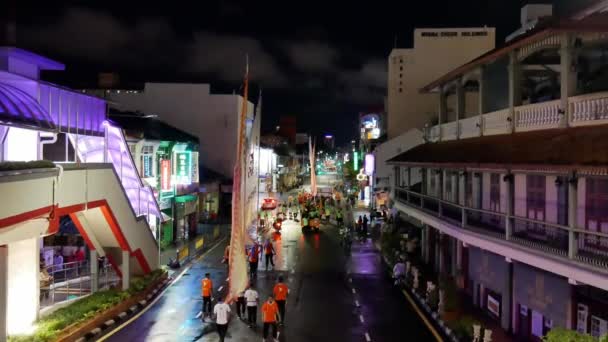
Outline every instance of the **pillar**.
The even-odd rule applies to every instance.
[[[570,259],[574,259],[576,257],[578,250],[578,234],[572,230],[576,229],[577,223],[577,212],[578,202],[577,204],[578,195],[577,197],[578,182],[577,178],[572,177],[568,182],[568,225],[570,229],[569,234],[568,255]]]
[[[463,270],[463,262],[462,253],[463,245],[461,241],[460,240],[456,240],[456,266],[458,270]]]
[[[421,258],[425,263],[426,261],[426,251],[428,248],[427,244],[428,242],[427,233],[428,229],[427,225],[423,224],[421,230],[421,250],[420,248],[421,254]]]
[[[439,191],[438,192],[438,196],[439,200],[443,200],[444,198],[444,173],[445,173],[443,169],[439,169],[439,174],[438,172],[439,177],[438,182],[438,187]],[[443,213],[441,201],[438,201],[438,215],[441,217]]]
[[[7,319],[7,305],[8,290],[7,292],[8,284],[8,246],[3,244],[0,248],[0,341],[7,341],[7,325],[6,327]]]
[[[506,280],[505,289],[504,293],[502,294],[501,313],[501,326],[505,331],[510,332],[512,323],[512,313],[511,311],[513,307],[512,297],[513,289],[513,261],[507,260],[507,264],[505,282]]]
[[[521,90],[522,86],[521,81],[521,67],[520,63],[517,58],[517,50],[510,52],[509,57],[508,77],[509,81],[509,110],[511,121],[510,123],[511,131],[514,131],[516,121],[515,114],[515,107],[521,105],[522,97]]]
[[[560,119],[560,127],[567,127],[568,125],[569,111],[568,98],[577,94],[577,85],[576,52],[574,46],[575,37],[569,33],[565,33],[559,38],[561,39],[560,50],[560,88],[561,102],[560,106],[563,111],[563,114]]]
[[[508,174],[504,177],[505,179],[507,192],[506,195],[506,206],[507,206],[506,210],[505,231],[505,239],[510,240],[512,235],[513,227],[513,221],[514,207],[513,203],[514,195],[514,180],[513,182],[514,177],[512,174]]]
[[[439,274],[441,274],[444,272],[445,268],[444,269],[445,264],[444,259],[444,252],[445,254],[443,243],[443,239],[446,239],[445,238],[442,233],[438,233],[438,237],[436,240],[436,270],[437,268]]]
[[[486,91],[486,87],[484,78],[485,74],[485,67],[481,66],[478,70],[479,74],[478,85],[478,110],[479,114],[478,119],[478,123],[477,123],[479,130],[478,135],[481,136],[483,135],[483,114],[485,113],[486,103],[486,97],[485,99]]]
[[[459,174],[457,170],[456,172],[453,172],[448,176],[451,177],[451,189],[452,197],[450,200],[455,203],[459,203],[459,186],[458,182],[459,178]]]
[[[95,250],[91,250],[90,253],[90,270],[91,288],[91,292],[97,292],[99,288],[99,272],[97,258],[97,251]]]
[[[459,241],[455,238],[451,238],[450,236],[450,242],[451,262],[451,272],[454,279],[456,278],[458,271],[458,250],[457,246]]]
[[[439,99],[438,118],[439,132],[439,136],[438,140],[441,141],[442,139],[442,123],[445,121],[447,112],[447,95],[443,88],[444,87],[440,87],[439,92]]]
[[[456,111],[457,133],[457,139],[459,138],[461,133],[460,130],[459,120],[465,118],[465,111],[466,109],[465,100],[466,102],[464,85],[462,84],[462,80],[459,80],[456,89]]]
[[[129,251],[122,251],[122,263],[121,267],[122,275],[122,288],[123,290],[127,290],[129,288],[130,284],[130,255]]]

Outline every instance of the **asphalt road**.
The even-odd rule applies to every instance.
[[[268,234],[274,241],[277,252],[274,270],[266,271],[262,262],[255,286],[264,300],[270,292],[279,274],[284,276],[290,289],[285,326],[280,329],[279,340],[293,342],[326,341],[435,341],[434,337],[400,291],[394,288],[381,262],[380,256],[370,241],[353,244],[352,255],[346,255],[339,245],[337,228],[325,225],[319,234],[302,234],[299,224],[288,220],[283,226],[282,234]],[[226,241],[194,263],[149,309],[121,330],[110,336],[107,341],[219,341],[218,336],[212,323],[202,323],[199,317],[201,308],[200,282],[205,272],[211,273],[217,297],[224,292],[227,285],[227,269],[221,260]],[[261,322],[256,330],[250,329],[235,317],[230,323],[228,341],[246,341],[261,340]]]

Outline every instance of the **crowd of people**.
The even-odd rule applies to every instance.
[[[258,309],[260,302],[260,295],[252,284],[246,290],[239,293],[235,303],[236,309],[236,316],[248,325],[252,329],[256,330],[257,326],[257,318],[258,310],[261,312],[263,326],[262,333],[263,342],[271,335],[274,341],[277,342],[279,335],[278,326],[285,324],[286,307],[286,303],[289,293],[289,289],[282,276],[279,276],[276,283],[273,288],[272,292],[263,303],[260,309]],[[202,320],[213,318],[221,342],[224,342],[228,329],[228,325],[232,317],[232,308],[220,296],[212,311],[211,304],[213,297],[213,282],[208,272],[201,282],[201,293],[203,301],[201,316]]]

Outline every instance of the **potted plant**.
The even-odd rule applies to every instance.
[[[447,323],[448,326],[459,341],[473,341],[473,326],[481,324],[470,316],[465,316],[461,318]]]

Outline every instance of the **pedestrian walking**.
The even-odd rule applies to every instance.
[[[365,216],[364,214],[363,219],[363,236],[366,237],[367,237],[368,229],[368,223],[369,221],[366,214]]]
[[[210,274],[206,272],[205,276],[201,282],[202,297],[203,301],[202,308],[202,320],[211,315],[211,299],[213,286],[213,282],[210,278]]]
[[[284,325],[285,321],[286,305],[286,301],[289,291],[288,286],[284,282],[283,276],[278,276],[278,283],[274,287],[273,291],[274,297],[278,306],[279,312],[280,321],[280,325]]]
[[[247,310],[248,324],[250,328],[254,328],[256,324],[257,318],[257,308],[259,296],[257,291],[251,286],[245,291],[244,295],[246,300]]]
[[[250,276],[252,279],[257,275],[258,263],[259,258],[260,250],[258,243],[256,241],[252,247],[249,252],[248,258],[249,262],[250,270]]]
[[[215,318],[215,322],[217,330],[220,340],[220,342],[224,342],[225,337],[227,332],[230,315],[231,310],[229,305],[225,303],[221,297],[220,297],[217,304],[215,305],[213,310]]]
[[[272,328],[272,336],[274,342],[278,342],[277,327],[277,321],[278,307],[272,296],[269,296],[267,301],[263,304],[262,308],[263,322],[263,341],[266,341],[270,328]]]
[[[265,262],[266,271],[268,271],[269,264],[269,262],[272,267],[274,270],[274,264],[273,257],[274,259],[275,250],[273,245],[269,238],[267,240],[264,246]]]
[[[242,291],[238,293],[238,295],[236,303],[237,311],[237,316],[243,321],[246,310],[246,306],[245,293],[246,292]]]

